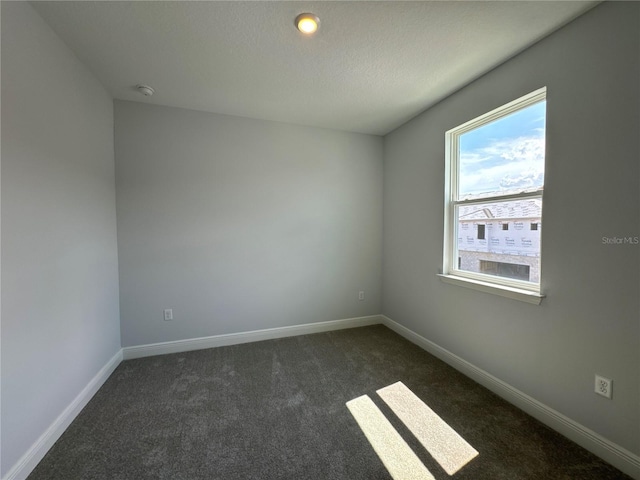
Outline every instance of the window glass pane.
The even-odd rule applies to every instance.
[[[462,200],[529,191],[533,191],[543,187],[544,179],[546,101],[542,101],[463,134],[459,138],[459,185],[458,198]]]
[[[480,260],[480,270],[482,273],[516,279],[520,280],[529,281],[530,277],[530,271],[531,267],[528,265],[523,265],[500,262]]]
[[[455,210],[458,227],[457,255],[459,259],[459,270],[517,279],[538,283],[540,268],[540,239],[541,229],[531,229],[532,224],[539,225],[541,220],[542,198],[533,198],[470,204],[457,206]],[[506,224],[510,225],[507,231],[502,227]]]

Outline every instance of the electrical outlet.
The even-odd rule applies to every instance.
[[[173,320],[173,314],[172,309],[164,309],[164,319],[165,321],[169,321]]]
[[[359,291],[358,296],[358,300],[360,301],[364,301],[365,299],[365,292],[363,291]]]
[[[612,397],[612,380],[601,376],[596,374],[595,377],[595,393],[596,393],[609,399],[613,398]]]

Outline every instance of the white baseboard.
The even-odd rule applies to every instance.
[[[1,480],[25,480],[28,476],[63,433],[75,418],[104,383],[122,360],[122,350],[119,350],[101,369],[75,398],[37,440],[6,474]]]
[[[382,323],[402,336],[445,362],[543,423],[614,466],[635,479],[640,479],[640,456],[608,440],[597,433],[580,424],[488,373],[400,324],[381,314]]]
[[[183,352],[252,342],[271,339],[330,331],[378,324],[382,323],[382,317],[378,315],[319,322],[299,325],[258,330],[204,337],[127,347],[123,347],[123,356],[124,360],[150,356]]]

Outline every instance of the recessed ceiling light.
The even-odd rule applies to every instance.
[[[302,13],[295,18],[295,24],[299,31],[304,34],[309,35],[313,34],[317,31],[320,20],[317,16],[311,13]]]

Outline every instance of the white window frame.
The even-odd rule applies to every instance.
[[[445,211],[443,267],[441,279],[445,282],[535,304],[539,304],[544,296],[540,289],[540,283],[536,283],[461,270],[458,267],[458,251],[457,247],[458,225],[455,212],[456,208],[466,205],[483,204],[499,201],[536,198],[542,199],[544,188],[528,192],[505,195],[496,195],[479,199],[458,200],[459,139],[463,134],[542,101],[546,100],[546,86],[445,132]]]

